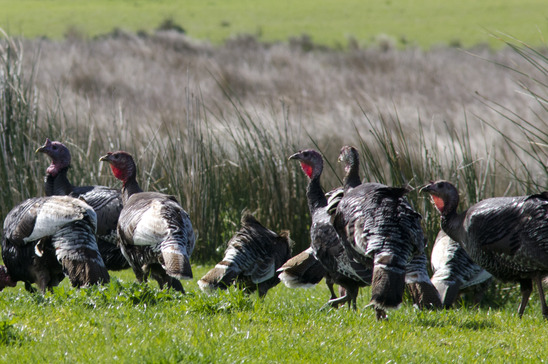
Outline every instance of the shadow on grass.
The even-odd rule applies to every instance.
[[[424,327],[438,328],[453,327],[457,329],[476,331],[495,328],[497,325],[493,322],[492,318],[480,317],[477,316],[471,317],[467,314],[453,313],[454,312],[445,311],[446,316],[435,315],[435,316],[426,314],[422,311],[414,320],[417,325]]]

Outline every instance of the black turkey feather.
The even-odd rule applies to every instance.
[[[210,291],[218,289],[225,289],[234,283],[248,293],[258,290],[260,297],[266,295],[267,291],[281,282],[275,273],[278,268],[291,257],[291,242],[287,231],[278,234],[266,228],[246,210],[241,217],[241,229],[229,240],[222,260],[197,282],[203,291]]]
[[[408,263],[413,257],[424,253],[425,242],[420,222],[421,218],[403,197],[408,189],[391,187],[376,183],[365,183],[347,190],[339,203],[332,219],[333,225],[341,238],[346,249],[352,252],[352,256],[366,266],[373,266],[372,289],[371,305],[377,310],[377,318],[385,317],[385,308],[397,308],[402,301],[406,278],[406,271]]]
[[[543,316],[548,320],[548,308],[546,304],[542,282],[543,277],[548,276],[548,193],[514,197],[499,197],[482,200],[461,213],[457,213],[459,198],[458,189],[448,181],[436,181],[424,186],[422,191],[429,193],[433,202],[441,215],[441,227],[452,239],[461,243],[466,252],[474,262],[500,280],[520,282],[522,298],[518,311],[519,316],[522,316],[532,291],[533,281],[537,283]]]
[[[294,154],[289,158],[299,161],[303,170],[308,177],[307,196],[312,222],[310,230],[311,238],[311,246],[314,256],[320,263],[327,273],[327,284],[335,283],[344,288],[345,295],[336,299],[331,286],[332,299],[328,300],[328,305],[335,307],[341,304],[348,303],[355,309],[359,288],[371,284],[371,269],[355,260],[344,247],[331,222],[331,218],[328,212],[328,201],[319,182],[323,168],[323,158],[317,151],[309,149]]]
[[[175,197],[157,192],[143,192],[136,180],[136,167],[132,156],[128,152],[119,151],[106,154],[99,160],[109,162],[114,176],[123,182],[122,192],[123,208],[119,217],[117,230],[120,238],[120,244],[122,252],[130,264],[139,282],[146,281],[149,275],[159,283],[160,287],[166,286],[184,292],[182,285],[178,279],[192,279],[192,273],[190,260],[195,244],[195,237],[191,222],[188,214],[180,205]]]
[[[82,198],[94,209],[97,215],[97,243],[107,269],[112,270],[119,270],[129,268],[129,264],[123,255],[118,245],[118,237],[116,232],[118,219],[122,208],[122,199],[120,191],[104,186],[73,186],[68,179],[67,174],[71,164],[71,154],[67,147],[63,144],[57,141],[51,141],[47,138],[45,144],[37,149],[36,152],[45,153],[51,160],[51,165],[46,169],[45,186],[45,191],[47,196],[59,195],[67,195],[78,198]]]
[[[452,239],[442,230],[440,230],[433,246],[431,256],[431,262],[433,273],[432,282],[438,291],[442,300],[442,304],[447,308],[451,306],[457,298],[460,291],[472,286],[481,284],[491,279],[491,274],[475,263],[468,255],[461,244]]]
[[[314,255],[313,249],[310,247],[296,255],[287,261],[277,270],[279,279],[289,288],[309,288],[314,286],[320,282],[325,277],[327,273],[326,271]]]
[[[406,266],[406,270],[405,281],[415,305],[420,308],[437,308],[441,307],[441,300],[437,291],[430,279],[428,273],[428,263],[426,255],[423,250],[419,249],[414,254],[412,259]],[[339,156],[338,161],[344,163],[345,175],[343,181],[343,187],[334,193],[332,198],[328,201],[328,211],[334,217],[338,204],[345,194],[354,188],[362,184],[359,174],[360,159],[357,149],[352,146],[342,146]],[[403,189],[394,189],[399,193],[406,194],[409,190],[405,188]],[[350,251],[354,250],[350,247]],[[341,194],[340,190],[344,191]]]
[[[2,246],[2,258],[13,281],[24,281],[27,289],[32,291],[31,284],[36,283],[42,292],[56,285],[67,275],[73,286],[80,287],[95,284],[109,282],[109,276],[97,246],[95,237],[96,225],[96,215],[93,209],[83,201],[67,196],[53,196],[28,199],[13,208],[6,217],[4,222]]]

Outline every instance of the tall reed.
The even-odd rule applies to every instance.
[[[48,137],[68,144],[73,156],[70,177],[74,185],[97,184],[119,186],[106,167],[98,163],[99,156],[110,150],[125,149],[136,156],[142,188],[174,194],[189,213],[198,237],[198,244],[192,260],[209,263],[220,258],[227,241],[238,228],[241,211],[248,208],[268,227],[274,230],[289,229],[295,242],[294,253],[304,250],[309,244],[310,218],[306,201],[306,178],[297,164],[286,161],[288,156],[300,149],[315,146],[324,155],[326,162],[322,182],[326,190],[339,184],[343,171],[333,162],[337,157],[339,148],[344,144],[355,144],[361,153],[363,179],[394,185],[409,185],[413,188],[407,198],[423,216],[423,226],[430,245],[439,229],[439,215],[425,196],[419,193],[419,188],[430,180],[443,178],[453,181],[460,188],[463,208],[486,197],[523,193],[541,188],[546,182],[546,147],[548,140],[543,114],[546,110],[546,57],[530,49],[515,49],[537,66],[540,76],[533,78],[537,86],[531,93],[540,106],[538,120],[529,121],[499,109],[521,134],[499,132],[505,147],[485,141],[483,149],[473,144],[489,125],[489,120],[467,120],[462,126],[445,123],[439,138],[428,129],[435,127],[421,120],[402,120],[394,110],[367,111],[355,123],[355,132],[346,139],[317,137],[313,130],[307,130],[305,120],[295,119],[282,104],[270,115],[258,112],[240,102],[237,96],[221,86],[230,107],[208,104],[202,95],[187,90],[183,98],[185,114],[167,113],[161,116],[161,127],[147,132],[134,132],[121,111],[108,126],[99,127],[91,115],[80,115],[71,120],[63,111],[63,100],[42,110],[38,106],[38,95],[33,87],[34,69],[26,76],[21,65],[23,50],[18,42],[7,37],[0,44],[0,123],[2,130],[0,141],[0,215],[2,219],[12,207],[23,199],[42,194],[42,180],[48,161],[42,156],[34,156],[34,150]],[[540,168],[529,168],[536,163]]]
[[[38,96],[33,85],[33,74],[23,76],[22,64],[23,54],[23,49],[20,43],[8,37],[0,30],[5,38],[0,41],[0,180],[0,216],[5,216],[13,206],[24,198],[37,195],[37,184],[33,182],[41,178],[34,159],[34,141],[38,133],[38,126],[39,112],[37,100]]]

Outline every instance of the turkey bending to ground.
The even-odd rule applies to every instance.
[[[0,291],[2,291],[5,287],[9,286],[10,287],[14,287],[16,286],[16,282],[14,282],[11,278],[11,277],[7,271],[7,268],[4,266],[0,266]]]
[[[52,196],[28,199],[13,208],[6,217],[4,222],[2,246],[2,259],[13,282],[24,281],[27,291],[33,291],[32,283],[36,283],[42,292],[58,284],[67,274],[73,286],[80,287],[89,285],[109,282],[109,276],[97,247],[95,236],[96,224],[96,215],[93,209],[83,201],[67,196]]]
[[[541,280],[548,275],[548,192],[526,196],[489,198],[477,203],[462,213],[457,213],[459,194],[455,186],[446,181],[437,181],[425,186],[422,190],[429,193],[433,202],[441,215],[441,228],[454,240],[460,242],[472,260],[497,278],[504,281],[516,281],[520,283],[522,298],[518,311],[519,316],[522,316],[532,291],[532,281],[537,283],[543,316],[548,320],[548,312]]]
[[[332,297],[327,304],[334,307],[347,302],[356,310],[356,300],[359,292],[359,288],[371,284],[371,270],[353,258],[344,247],[332,224],[328,212],[328,201],[319,182],[323,168],[323,158],[317,151],[310,149],[293,154],[290,158],[299,161],[303,170],[309,179],[307,190],[307,198],[312,221],[310,230],[311,238],[311,246],[314,256],[324,268],[329,278],[328,287],[331,281],[344,288],[345,295],[333,299],[334,293],[332,290]]]
[[[99,160],[108,162],[115,177],[122,181],[123,185],[122,190],[123,207],[118,222],[118,232],[122,252],[130,264],[139,282],[146,281],[149,275],[157,281],[162,289],[165,285],[178,291],[185,292],[179,279],[192,279],[192,271],[189,259],[195,247],[195,236],[189,216],[185,210],[179,204],[175,197],[157,192],[143,192],[136,179],[137,170],[132,156],[126,151],[110,152]]]
[[[493,277],[487,271],[475,263],[466,253],[464,249],[459,243],[452,239],[441,229],[437,236],[431,252],[431,264],[434,273],[431,280],[439,293],[444,307],[449,308],[457,298],[460,290],[489,281]],[[477,303],[480,299],[476,299]]]
[[[63,144],[59,142],[46,139],[44,145],[37,149],[36,153],[40,152],[46,154],[51,160],[51,165],[46,169],[45,186],[45,191],[47,196],[58,195],[68,195],[76,198],[81,197],[94,209],[97,215],[97,244],[107,269],[112,270],[120,270],[129,268],[129,264],[118,246],[116,229],[119,216],[122,209],[121,191],[103,186],[73,186],[68,179],[67,173],[71,165],[71,154],[67,147]]]
[[[419,249],[415,253],[412,259],[406,266],[406,270],[405,281],[412,297],[414,304],[420,308],[439,308],[442,306],[440,297],[436,289],[432,283],[428,274],[428,262],[424,250]],[[337,194],[330,200],[328,209],[331,215],[335,215],[338,203],[346,193],[362,184],[359,173],[360,160],[358,150],[352,146],[343,146],[338,157],[338,161],[344,163],[345,175],[343,181],[342,193]]]
[[[241,217],[241,229],[229,240],[222,260],[197,282],[203,291],[210,291],[218,289],[225,289],[234,283],[248,294],[258,290],[259,296],[264,297],[268,290],[281,282],[275,273],[278,268],[291,257],[291,243],[288,230],[278,234],[266,228],[246,210]]]

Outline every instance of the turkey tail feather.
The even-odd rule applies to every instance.
[[[403,299],[403,293],[405,286],[405,270],[393,264],[393,256],[386,254],[378,256],[375,257],[375,263],[373,271],[371,294],[371,304],[379,309],[392,308],[397,308],[401,303]]]
[[[61,229],[52,236],[52,243],[55,248],[57,259],[61,264],[65,273],[69,278],[73,286],[79,287],[110,282],[110,278],[101,256],[99,253],[94,232],[94,227],[89,224],[84,219],[67,225]]]
[[[169,276],[179,279],[192,279],[193,275],[189,259],[186,253],[186,249],[181,244],[181,242],[175,239],[171,239],[161,243],[161,251],[164,264],[164,268]]]
[[[225,289],[229,287],[234,281],[238,275],[240,271],[236,271],[233,266],[230,265],[230,262],[225,261],[221,261],[212,269],[201,278],[198,282],[199,287],[203,291],[213,291],[217,289]]]

